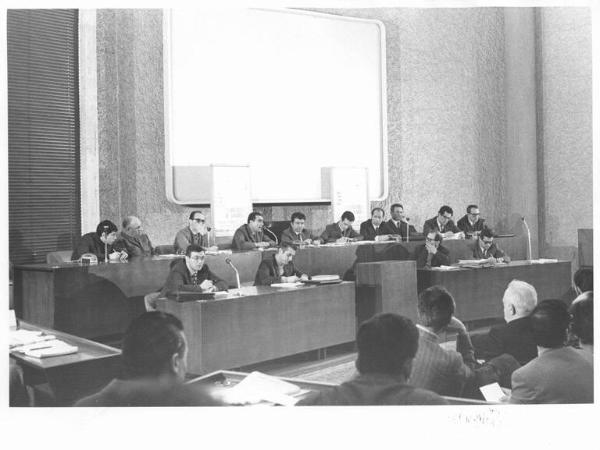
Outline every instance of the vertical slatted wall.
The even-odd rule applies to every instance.
[[[70,249],[80,236],[79,100],[78,91],[78,10],[7,10],[8,119],[9,167],[9,237],[10,261],[14,264],[45,262],[46,253],[57,250]]]

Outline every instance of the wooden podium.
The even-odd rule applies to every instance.
[[[386,312],[396,313],[409,318],[415,322],[417,321],[417,273],[415,261],[380,261],[382,262],[360,263],[356,265],[356,302],[357,326],[377,313]]]

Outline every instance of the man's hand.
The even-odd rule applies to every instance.
[[[120,261],[124,262],[127,261],[128,255],[125,251],[117,252],[119,251],[112,251],[114,252],[109,255],[109,260],[114,261]]]
[[[349,238],[343,236],[341,237],[335,241],[337,242],[335,243],[345,243],[349,241]]]
[[[211,280],[205,280],[200,284],[200,288],[204,291],[209,292],[215,292],[216,290],[216,288]]]
[[[217,252],[218,250],[218,246],[214,245],[209,247],[208,246],[207,251],[213,252]]]
[[[292,276],[284,277],[282,275],[281,280],[284,283],[293,283],[299,280],[298,279],[295,275],[290,275]]]
[[[307,244],[311,244],[313,241],[310,239],[304,239],[306,240],[302,241],[302,243]]]
[[[300,278],[301,281],[308,281],[309,279],[308,275],[306,274],[302,274]]]
[[[429,254],[435,255],[437,252],[437,247],[434,245],[430,243],[426,243],[426,248]]]
[[[255,243],[255,246],[258,248],[265,248],[270,246],[270,244],[268,242],[263,241]]]

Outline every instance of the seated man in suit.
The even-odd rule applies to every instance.
[[[425,268],[438,267],[442,265],[450,265],[449,250],[441,245],[442,239],[441,234],[435,231],[430,231],[426,236],[426,242],[415,249],[414,259],[416,260],[417,268]]]
[[[78,401],[74,406],[98,406],[102,407],[117,406],[213,406],[220,404],[206,392],[199,388],[184,384],[187,362],[188,346],[181,321],[171,314],[156,311],[144,313],[131,323],[124,337],[121,356],[123,373],[121,377],[113,380],[99,392]]]
[[[358,351],[356,367],[360,375],[329,390],[313,394],[298,403],[300,405],[434,405],[447,404],[446,400],[431,391],[414,387],[408,383],[412,368],[413,359],[417,351],[419,334],[411,319],[392,313],[377,314],[361,324],[357,333],[356,340]]]
[[[494,242],[494,234],[492,230],[487,227],[481,231],[473,248],[473,257],[476,259],[488,259],[493,264],[504,262],[508,263],[511,261],[509,256],[504,253]]]
[[[438,232],[445,238],[455,237],[460,238],[464,238],[464,233],[458,229],[452,220],[453,212],[452,208],[444,204],[439,210],[437,216],[426,221],[425,222],[423,228],[423,233],[426,237],[432,230]]]
[[[118,227],[109,220],[104,220],[98,224],[96,231],[83,235],[80,241],[72,253],[71,260],[76,260],[80,259],[82,255],[87,253],[95,255],[100,263],[105,260],[105,248],[107,251],[109,260],[114,261],[125,261],[128,256],[127,252],[122,248],[116,245]]]
[[[469,238],[477,239],[481,231],[485,228],[484,219],[480,217],[480,211],[477,205],[472,204],[467,207],[467,214],[460,219],[458,221],[456,225],[458,229],[464,232],[466,238],[471,239]]]
[[[565,345],[570,319],[570,315],[566,305],[559,300],[552,299],[540,302],[531,314],[531,321],[534,339],[538,349],[538,356],[512,374],[512,390],[509,403],[557,403],[564,404],[593,402],[593,365],[576,349]]]
[[[161,296],[164,296],[176,294],[183,285],[194,285],[199,286],[205,292],[225,291],[229,289],[226,282],[211,272],[207,264],[205,264],[205,249],[197,245],[193,244],[187,247],[184,259],[179,259],[173,263],[169,274],[161,292]]]
[[[119,237],[116,242],[116,247],[121,247],[126,251],[130,258],[138,256],[152,256],[153,252],[153,247],[147,234],[143,232],[141,220],[134,216],[127,216],[122,223],[122,230]]]
[[[572,320],[570,328],[571,333],[576,339],[577,346],[584,358],[593,364],[593,314],[593,291],[586,291],[576,298],[571,305],[570,312],[572,316]]]
[[[417,234],[415,228],[411,225],[409,225],[409,219],[405,216],[403,205],[396,203],[390,206],[391,219],[384,223],[384,232],[388,234],[393,238],[397,240],[405,240]]]
[[[276,254],[271,257],[262,260],[257,271],[255,279],[255,286],[269,286],[274,283],[278,283],[295,282],[299,280],[308,280],[308,276],[297,270],[294,266],[292,260],[295,254],[295,249],[292,244],[282,243]]]
[[[493,326],[487,334],[472,335],[471,339],[475,349],[475,358],[488,360],[504,353],[511,354],[522,365],[526,364],[537,356],[537,347],[533,338],[530,315],[537,303],[537,292],[533,286],[520,280],[512,280],[507,286],[502,299],[505,324]]]
[[[314,237],[310,231],[304,228],[306,217],[302,212],[295,212],[291,215],[290,226],[281,233],[281,243],[299,245],[306,244],[310,244],[314,241],[319,241],[319,239]]]
[[[199,210],[191,212],[189,216],[189,222],[188,226],[178,231],[173,244],[177,254],[183,254],[189,245],[193,244],[198,245],[212,251],[218,251],[217,245],[209,246],[209,229],[206,224],[206,219],[204,214]]]
[[[589,268],[579,268],[575,273],[573,279],[577,295],[581,294],[588,291],[593,291],[593,269]]]
[[[257,212],[253,212],[248,215],[247,224],[240,226],[234,233],[232,244],[232,250],[244,250],[263,249],[275,245],[275,242],[265,235],[263,231],[264,225],[264,219],[261,213]]]
[[[386,233],[386,229],[384,225],[383,220],[385,213],[383,209],[379,207],[374,207],[371,212],[371,218],[361,223],[360,228],[360,234],[364,240],[373,241],[383,241],[387,240],[391,237]]]
[[[354,214],[350,211],[345,211],[342,215],[340,221],[327,225],[320,238],[324,243],[344,243],[362,240],[362,236],[355,231],[352,226],[355,220]]]

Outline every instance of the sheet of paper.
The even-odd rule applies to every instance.
[[[244,404],[248,403],[253,404],[265,401],[283,405],[290,406],[296,403],[298,399],[292,396],[303,392],[298,386],[268,375],[255,371],[250,374],[234,387],[223,393],[223,400],[229,403],[236,404]]]
[[[505,394],[499,384],[497,382],[490,384],[486,385],[479,388],[484,397],[486,401],[493,402],[500,402],[503,397],[505,397]]]
[[[272,287],[285,288],[296,288],[300,286],[303,286],[303,283],[299,282],[294,282],[290,283],[272,283],[271,285]]]

